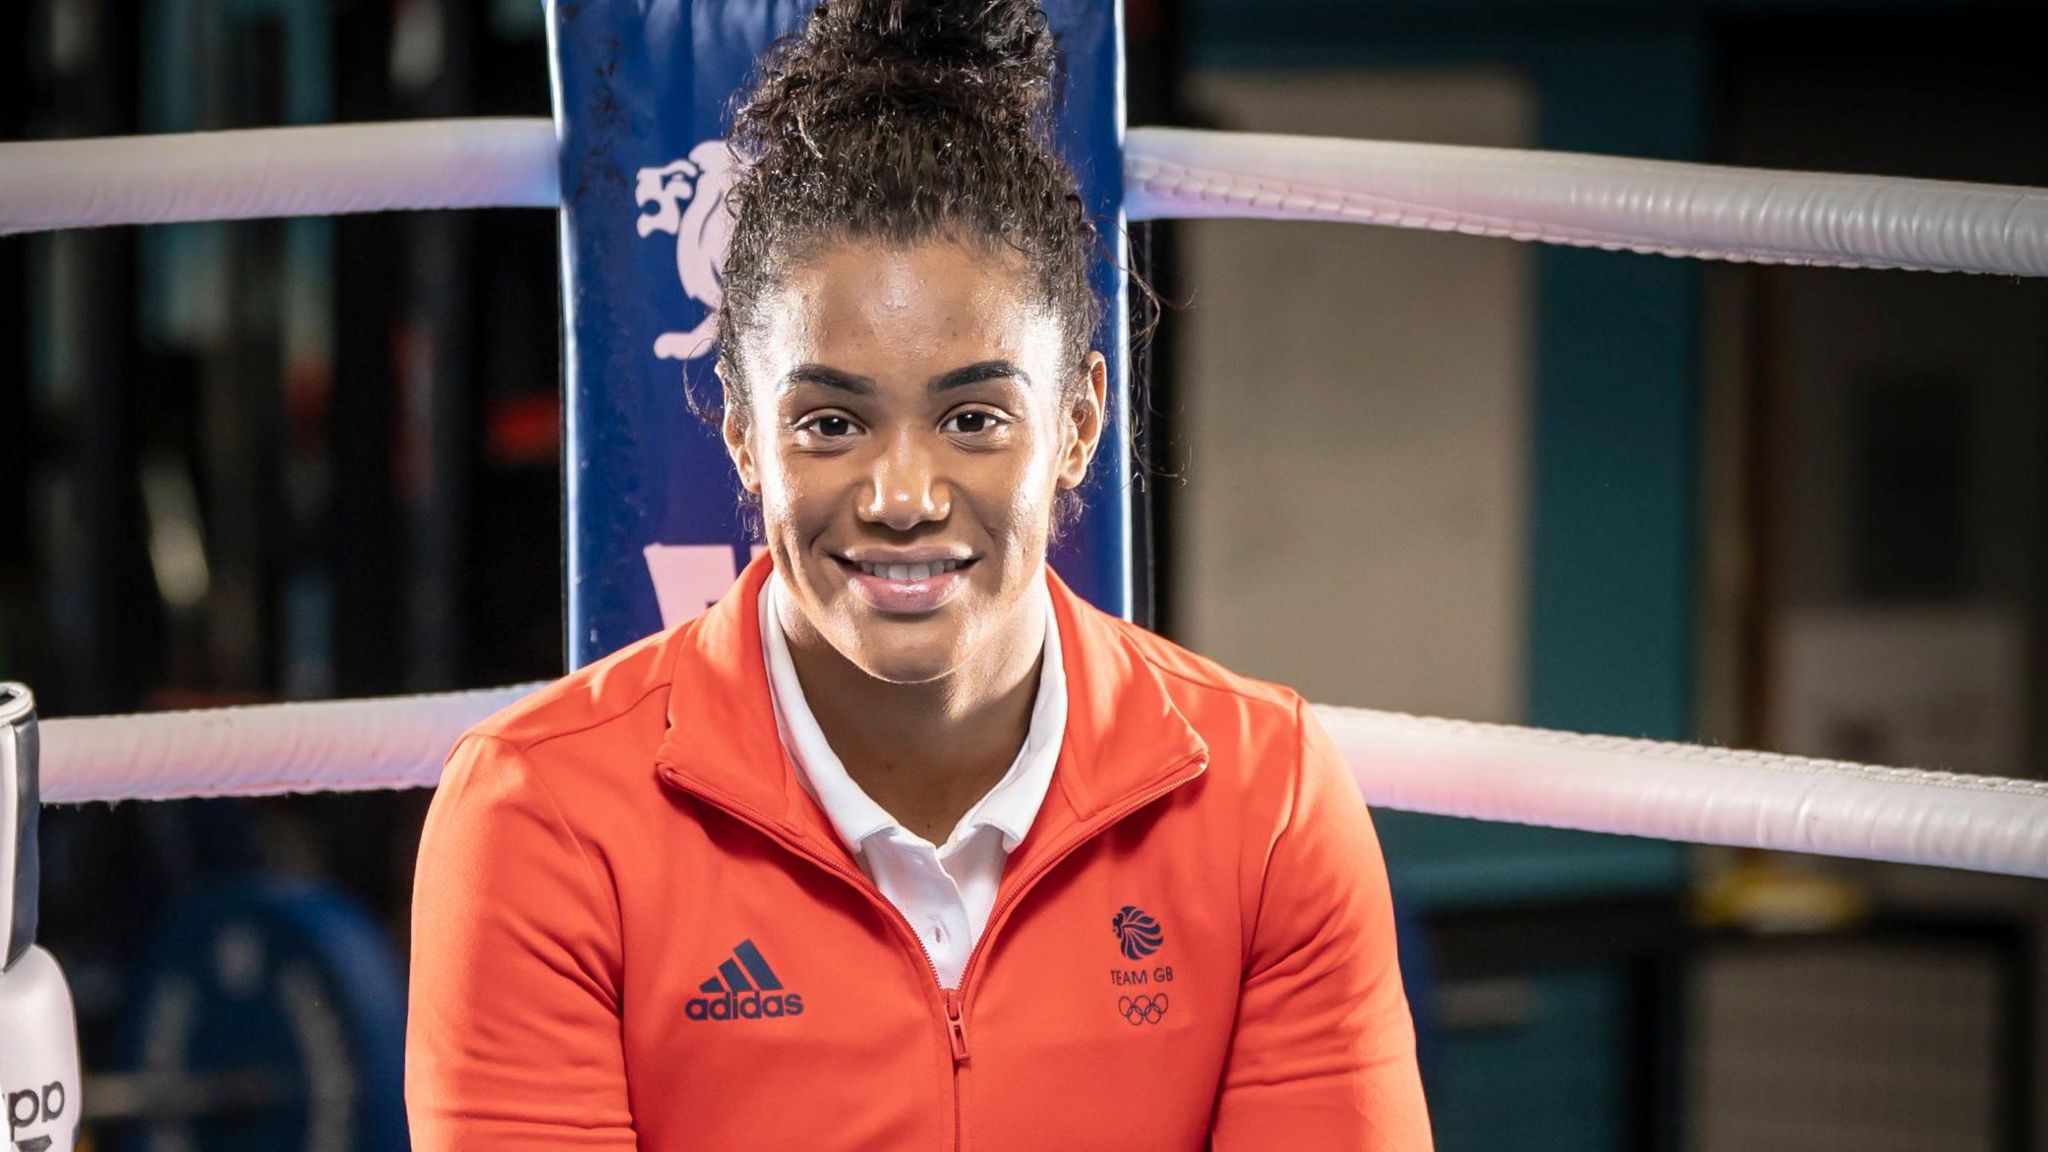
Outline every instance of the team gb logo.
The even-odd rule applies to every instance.
[[[652,348],[657,358],[686,362],[710,353],[717,336],[717,312],[722,296],[722,268],[731,233],[731,217],[725,203],[740,164],[725,140],[707,140],[692,148],[687,157],[659,166],[638,169],[634,196],[641,211],[635,226],[643,239],[659,231],[676,237],[676,268],[683,293],[703,307],[703,316],[691,330],[664,332],[657,337]]]

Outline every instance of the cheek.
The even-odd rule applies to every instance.
[[[991,534],[1007,542],[1010,553],[1022,558],[1041,546],[1048,535],[1052,506],[1057,495],[1057,454],[1054,446],[1040,441],[993,465],[974,484],[983,521]]]
[[[1049,471],[1041,467],[1033,467],[1021,483],[1016,484],[1011,494],[1009,512],[1018,530],[1027,532],[1034,527],[1051,501],[1053,487]]]
[[[761,511],[767,533],[771,535],[790,531],[803,532],[807,525],[825,515],[830,499],[830,485],[817,461],[803,459],[782,451],[777,444],[763,444],[758,452]]]

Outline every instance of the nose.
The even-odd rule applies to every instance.
[[[859,512],[864,521],[883,524],[896,531],[907,531],[924,522],[946,520],[950,514],[950,486],[938,475],[933,453],[911,429],[898,432],[875,457]]]

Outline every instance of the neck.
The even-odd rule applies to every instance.
[[[1045,627],[1055,626],[1035,590],[960,669],[931,681],[904,685],[875,678],[849,661],[781,595],[775,605],[787,639],[791,661],[820,730],[853,779],[883,807],[902,818],[904,810],[966,809],[1000,779],[1014,760],[1029,730],[1043,653]]]

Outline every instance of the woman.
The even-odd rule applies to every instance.
[[[1087,273],[1095,239],[1072,177],[1047,140],[1054,45],[1032,0],[831,0],[769,58],[734,132],[753,160],[740,185],[721,316],[722,433],[767,547],[708,612],[568,677],[469,732],[451,757],[420,847],[406,1083],[416,1149],[1358,1149],[1412,1152],[1430,1147],[1378,842],[1348,772],[1298,694],[1245,678],[1089,607],[1044,566],[1048,541],[1069,515],[1103,431],[1106,379]]]

